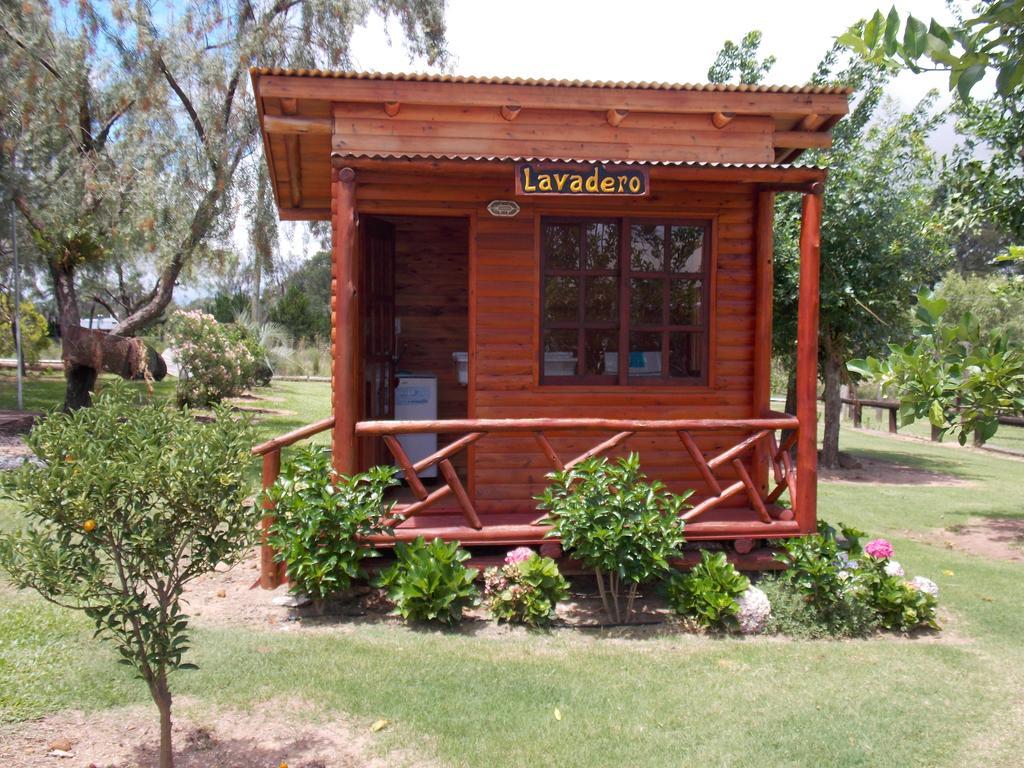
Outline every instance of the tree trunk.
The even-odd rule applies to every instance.
[[[62,343],[62,356],[64,360],[66,383],[65,401],[62,407],[66,412],[89,406],[91,402],[91,397],[98,375],[98,370],[80,360],[74,361],[71,347],[80,329],[80,313],[76,293],[74,267],[54,259],[50,266]]]
[[[91,406],[91,394],[94,390],[96,381],[98,377],[98,371],[94,368],[88,366],[71,363],[65,365],[66,387],[65,399],[63,409],[67,412]]]
[[[173,768],[172,733],[172,723],[171,718],[172,698],[167,683],[165,673],[160,673],[158,677],[150,686],[152,696],[159,710],[160,722],[159,768]]]
[[[830,345],[826,344],[824,363],[824,433],[820,466],[827,468],[839,468],[839,439],[842,403],[841,399],[842,367],[843,361],[839,359]]]

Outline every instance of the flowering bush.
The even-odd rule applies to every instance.
[[[520,547],[509,552],[502,567],[488,568],[484,575],[484,597],[488,608],[499,621],[518,623],[536,627],[547,623],[551,620],[558,602],[569,596],[569,586],[553,559],[540,556],[528,547]]]
[[[177,396],[180,403],[195,406],[204,406],[238,394],[254,384],[259,362],[245,341],[241,339],[237,330],[231,326],[218,323],[211,315],[197,310],[176,312],[172,317],[169,326],[169,339],[179,365]]]
[[[891,543],[884,539],[874,539],[866,544],[863,551],[869,556],[876,559],[887,559],[892,557],[894,553]]]
[[[821,524],[818,534],[784,542],[784,552],[777,558],[787,565],[787,571],[779,577],[780,583],[802,596],[807,608],[809,621],[826,628],[826,634],[865,634],[876,626],[895,631],[906,631],[922,626],[936,629],[936,595],[930,590],[935,584],[926,579],[906,582],[904,568],[891,557],[895,554],[892,544],[884,539],[871,540],[859,551],[860,532],[840,526],[844,535],[842,541],[831,526]]]
[[[908,585],[915,589],[926,593],[937,599],[939,596],[939,588],[935,582],[923,576],[916,576],[908,582]]]

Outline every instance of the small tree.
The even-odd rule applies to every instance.
[[[93,408],[54,414],[33,429],[27,441],[42,463],[28,464],[8,476],[3,494],[21,505],[30,522],[26,531],[0,536],[0,563],[18,587],[33,589],[55,605],[81,610],[95,622],[97,633],[113,642],[124,664],[132,667],[147,685],[160,713],[160,767],[172,768],[171,695],[167,676],[171,670],[195,667],[182,661],[188,647],[188,620],[179,603],[186,584],[222,563],[234,564],[254,541],[257,515],[243,502],[248,490],[243,474],[250,460],[251,431],[247,423],[233,419],[223,410],[212,423],[198,423],[188,410],[180,411],[154,402],[139,404],[131,387],[118,383],[101,391]]]
[[[649,482],[640,469],[639,455],[634,453],[613,463],[603,457],[589,459],[569,469],[550,474],[551,484],[539,498],[539,508],[549,512],[544,522],[553,527],[547,535],[559,537],[565,550],[594,572],[605,612],[616,622],[630,621],[639,585],[670,574],[670,559],[681,556],[685,525],[680,516],[692,491],[675,496],[659,481]],[[624,610],[620,600],[626,599]]]

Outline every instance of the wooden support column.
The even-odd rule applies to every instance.
[[[260,573],[259,584],[262,589],[274,589],[280,584],[282,579],[283,563],[279,566],[274,560],[274,550],[267,542],[269,530],[275,519],[273,512],[274,507],[272,503],[265,499],[262,503],[264,514],[261,521]],[[279,448],[264,454],[262,461],[262,487],[264,492],[273,485],[280,473],[281,461],[281,452]]]
[[[753,398],[751,417],[763,418],[770,412],[772,344],[773,278],[773,230],[775,193],[771,191],[760,191],[757,198],[755,240],[755,320]],[[760,441],[755,448],[755,468],[754,481],[763,492],[767,492],[769,459],[765,441]]]
[[[805,534],[816,530],[817,438],[817,411],[818,331],[820,300],[819,272],[820,250],[820,231],[822,196],[814,194],[803,194],[800,240],[800,270],[797,338],[796,406],[799,429],[797,441],[797,464],[795,512],[800,531]]]
[[[355,427],[359,410],[357,373],[358,369],[358,337],[359,329],[358,298],[356,294],[357,252],[355,196],[355,170],[346,167],[332,172],[333,263],[332,374],[332,405],[335,421],[332,433],[332,448],[333,466],[337,472],[347,475],[355,473],[358,467]]]

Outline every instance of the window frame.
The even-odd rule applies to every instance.
[[[537,244],[539,271],[539,329],[537,349],[538,383],[545,387],[589,386],[626,387],[710,387],[712,379],[711,372],[713,331],[711,327],[713,294],[715,217],[639,215],[592,215],[584,216],[538,215]],[[603,327],[617,328],[620,360],[627,359],[627,365],[619,365],[617,374],[584,374],[585,330]],[[618,264],[615,270],[589,270],[585,268],[585,225],[594,223],[615,223],[618,227]],[[585,321],[585,278],[613,274],[619,279],[617,321]],[[665,226],[663,270],[657,272],[632,270],[631,245],[633,225]],[[545,376],[545,334],[560,327],[577,330],[576,360],[577,372],[574,376]],[[548,255],[545,248],[545,228],[549,225],[568,225],[580,226],[580,264],[578,269],[548,268]],[[700,272],[670,272],[671,230],[672,226],[703,228],[703,257]],[[628,375],[629,336],[631,332],[652,332],[661,335],[662,374],[657,377]],[[548,321],[546,317],[546,290],[548,277],[577,277],[580,281],[576,322]],[[631,316],[630,288],[632,279],[658,279],[662,281],[662,323],[634,325]],[[700,349],[701,376],[697,377],[672,377],[669,366],[669,340],[672,333],[698,334],[701,338]],[[673,280],[700,280],[700,324],[672,324],[670,314],[671,285]]]

